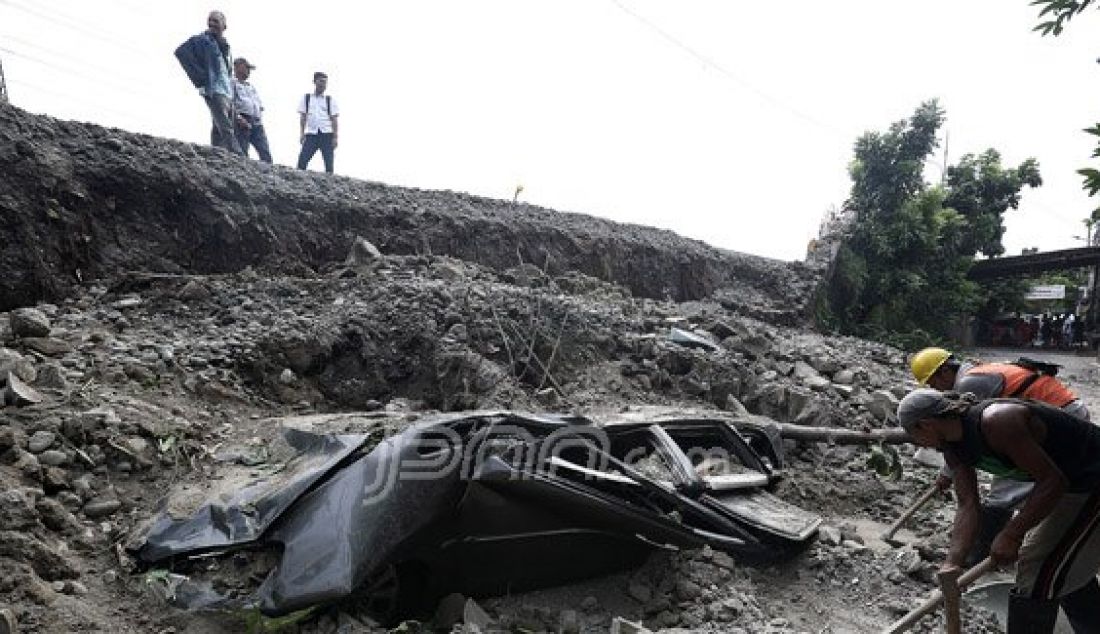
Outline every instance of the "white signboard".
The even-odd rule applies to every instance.
[[[1025,296],[1026,300],[1053,300],[1065,298],[1065,285],[1039,285],[1032,286]]]

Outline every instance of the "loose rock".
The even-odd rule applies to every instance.
[[[35,308],[26,307],[13,310],[10,316],[10,326],[13,334],[17,337],[47,337],[50,332],[51,324],[47,316],[41,311]]]

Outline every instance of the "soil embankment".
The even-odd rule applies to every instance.
[[[17,387],[0,413],[0,617],[17,620],[21,631],[202,632],[259,631],[255,613],[190,613],[169,607],[164,599],[194,567],[135,571],[121,546],[157,513],[167,493],[201,500],[216,483],[280,473],[282,459],[270,451],[287,416],[373,412],[405,425],[439,411],[494,409],[586,414],[656,406],[727,416],[762,416],[786,423],[873,430],[888,426],[907,379],[903,350],[816,332],[805,320],[820,269],[722,251],[663,231],[449,192],[419,191],[256,164],[203,147],[32,115],[0,104],[0,378]],[[655,554],[646,565],[625,573],[521,595],[477,598],[497,629],[606,633],[618,616],[657,630],[786,634],[879,631],[933,587],[951,516],[948,505],[930,503],[902,533],[907,544],[897,549],[875,538],[937,473],[901,454],[904,476],[895,482],[868,469],[866,447],[787,443],[784,475],[775,495],[825,518],[818,539],[784,563],[764,567],[714,551]],[[266,574],[264,557],[244,553],[200,562],[219,592],[243,595]],[[356,605],[325,605],[287,630],[321,634],[385,631]],[[1098,384],[1094,362],[1065,373],[1075,387]],[[967,632],[992,632],[988,614],[967,609]],[[940,622],[929,617],[918,631],[937,631]],[[351,247],[360,237],[381,250]]]
[[[26,113],[10,105],[0,104],[0,270],[0,309],[63,297],[74,284],[108,278],[127,271],[210,274],[235,272],[249,266],[291,274],[316,271],[343,259],[357,235],[369,240],[387,254],[445,255],[501,270],[528,263],[554,276],[572,270],[627,287],[635,296],[680,301],[706,298],[721,290],[724,303],[748,315],[794,325],[804,316],[817,278],[804,266],[720,250],[671,232],[465,194],[394,187],[342,177],[331,177],[243,160],[214,149]]]

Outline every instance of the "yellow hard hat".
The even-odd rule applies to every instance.
[[[916,380],[921,384],[926,384],[932,376],[952,355],[949,351],[942,348],[934,347],[928,347],[914,354],[910,362],[911,371]]]

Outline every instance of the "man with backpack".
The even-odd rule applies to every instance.
[[[1072,390],[1056,378],[1059,366],[1023,357],[1011,363],[964,364],[948,351],[942,348],[924,348],[914,355],[910,363],[913,374],[918,382],[941,391],[970,392],[983,399],[992,398],[1017,398],[1041,401],[1062,409],[1079,418],[1090,421],[1090,413],[1085,405]]]
[[[229,61],[229,45],[223,34],[227,26],[225,15],[219,11],[212,11],[207,18],[207,31],[190,38],[175,50],[175,54],[190,79],[204,99],[211,114],[212,121],[211,144],[237,154],[242,153],[237,142],[232,113],[232,90]]]
[[[944,348],[930,347],[917,352],[909,362],[912,373],[918,382],[941,392],[972,393],[980,400],[1004,398],[1026,399],[1046,403],[1084,421],[1090,421],[1090,413],[1086,405],[1063,383],[1055,377],[1060,366],[1022,357],[1011,363],[990,363],[972,364],[962,362]],[[968,559],[973,562],[983,558],[992,539],[1012,516],[1015,508],[1025,499],[1031,490],[1031,483],[998,477],[993,479],[989,494],[981,507],[982,526],[976,548]],[[942,491],[951,486],[951,472],[945,469],[938,478],[937,484]]]
[[[298,169],[305,170],[318,149],[320,149],[327,173],[333,173],[334,151],[337,146],[339,109],[332,97],[324,94],[327,87],[327,73],[315,71],[313,79],[315,89],[313,93],[308,93],[303,96],[298,109],[300,116],[300,138],[301,148],[297,165]]]

